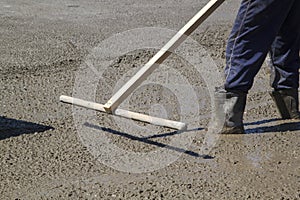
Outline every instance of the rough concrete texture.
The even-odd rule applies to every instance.
[[[158,27],[177,30],[183,26],[192,15],[205,5],[206,1],[178,0],[174,1],[92,0],[38,0],[0,0],[0,7],[0,164],[0,199],[300,199],[299,170],[300,163],[299,158],[300,149],[299,140],[300,123],[296,121],[281,121],[268,93],[269,72],[265,65],[256,79],[254,87],[249,93],[245,118],[246,135],[207,137],[207,129],[211,103],[206,78],[187,63],[174,55],[164,63],[169,71],[173,69],[180,73],[193,89],[200,104],[187,118],[191,125],[188,131],[182,133],[129,120],[122,121],[107,114],[90,112],[82,108],[76,108],[58,101],[60,95],[75,95],[85,98],[75,89],[89,87],[94,84],[96,88],[93,98],[88,99],[103,103],[138,69],[155,53],[155,49],[138,49],[116,58],[105,69],[95,85],[92,80],[79,88],[77,78],[84,73],[97,75],[94,67],[87,67],[80,71],[92,49],[112,35],[136,28],[151,27]],[[226,41],[239,3],[235,1],[226,1],[191,37],[205,49],[216,64],[218,73],[222,71]],[[180,98],[172,90],[155,83],[155,79],[150,77],[151,84],[146,84],[136,90],[129,98],[126,105],[128,109],[161,116],[177,120],[181,119]],[[124,155],[113,156],[115,152],[106,149],[102,139],[119,148]],[[170,85],[174,85],[179,78],[173,76]],[[162,69],[158,68],[155,74],[163,74]],[[159,152],[153,157],[146,157],[154,152]],[[194,103],[190,102],[189,108],[194,108]],[[127,153],[138,157],[126,157]],[[157,167],[151,171],[152,165]],[[209,144],[207,148],[202,147]],[[142,159],[138,160],[140,154]]]

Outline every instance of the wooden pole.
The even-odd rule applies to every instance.
[[[162,63],[184,40],[206,19],[225,1],[223,0],[210,0],[205,7],[204,7],[173,37],[151,60],[147,63],[119,90],[109,99],[104,106],[105,112],[112,113],[132,92],[153,72],[158,66],[158,65]]]

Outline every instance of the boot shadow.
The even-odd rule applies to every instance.
[[[278,132],[295,131],[299,131],[300,129],[300,122],[298,119],[297,121],[291,120],[272,119],[271,119],[267,120],[265,120],[249,123],[245,123],[245,126],[254,125],[269,124],[267,123],[273,122],[277,123],[274,125],[274,123],[272,125],[268,126],[262,126],[248,129],[244,130],[246,131],[246,134],[252,134],[271,133]]]

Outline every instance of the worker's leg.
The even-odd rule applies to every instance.
[[[275,90],[271,93],[274,99],[282,117],[286,119],[294,118],[300,118],[299,109],[298,110],[299,102],[298,92],[299,82],[299,73],[300,61],[299,57],[300,37],[300,1],[295,1],[288,15],[280,29],[272,45],[270,53],[272,66],[272,75],[273,79],[271,84],[274,89]]]
[[[293,4],[297,0],[284,0],[286,1],[278,0],[243,0],[243,1],[228,41],[226,53],[226,60],[225,77],[226,75],[225,88],[228,91],[238,91],[247,93],[250,88],[252,87],[254,78],[261,66],[277,34],[289,13]]]
[[[228,41],[226,53],[226,63],[225,74],[226,78],[224,86],[226,92],[232,95],[225,95],[224,104],[225,119],[222,125],[225,131],[220,133],[243,133],[243,127],[240,125],[242,121],[244,109],[246,104],[245,97],[248,91],[252,86],[254,78],[260,68],[273,41],[290,10],[294,1],[296,0],[243,0]],[[217,92],[216,97],[221,92]]]

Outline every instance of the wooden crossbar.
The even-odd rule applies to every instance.
[[[121,109],[116,109],[113,114],[114,115],[122,117],[136,120],[160,126],[167,127],[174,129],[181,130],[186,130],[187,126],[185,123],[156,117],[134,112]],[[105,112],[104,105],[80,99],[62,95],[61,97],[60,95],[60,101],[74,105],[98,111]]]

